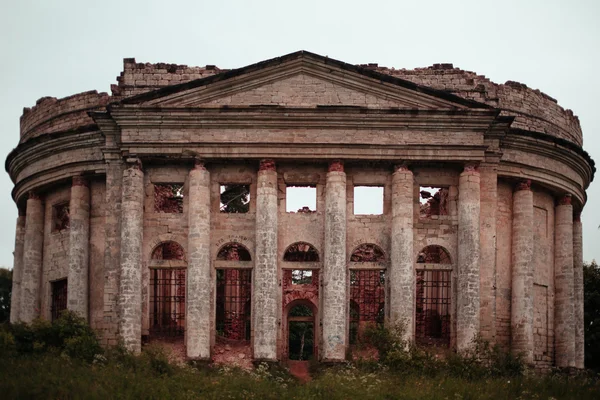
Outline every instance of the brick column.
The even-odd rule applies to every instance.
[[[557,367],[575,367],[575,330],[574,299],[573,242],[573,209],[570,194],[560,198],[555,209],[555,359]]]
[[[494,342],[496,334],[496,215],[496,211],[498,207],[497,200],[497,175],[496,164],[482,164],[479,169],[481,176],[481,198],[480,221],[480,252],[481,256],[480,263],[481,267],[480,274],[480,316],[481,324],[480,331],[483,338],[490,341]]]
[[[21,281],[22,283],[23,267],[24,244],[26,216],[19,210],[19,214],[16,225],[14,258],[12,282],[10,319],[10,323],[14,323],[20,321]]]
[[[512,250],[512,277],[511,312],[511,350],[516,354],[523,354],[525,363],[532,364],[534,343],[533,338],[533,206],[533,193],[531,189],[529,180],[518,182],[513,195]]]
[[[278,210],[277,187],[277,175],[274,160],[261,160],[257,178],[256,219],[256,240],[254,280],[254,304],[253,317],[254,347],[254,359],[259,360],[275,361],[277,356],[278,310],[278,270],[277,255],[278,231],[277,218]]]
[[[211,285],[212,285],[210,264],[210,174],[204,166],[203,162],[197,160],[194,167],[189,173],[188,216],[189,225],[188,238],[188,259],[186,299],[186,349],[188,358],[197,359],[210,359],[210,343]]]
[[[44,234],[44,209],[43,204],[40,198],[36,193],[30,192],[27,202],[25,226],[25,234],[23,248],[23,270],[21,278],[21,290],[20,311],[19,316],[21,321],[28,323],[32,322],[35,318],[40,316],[40,285],[42,269],[43,244]]]
[[[144,177],[139,160],[128,160],[127,168],[123,171],[121,213],[121,242],[119,296],[119,336],[126,349],[137,353],[141,352],[141,314],[142,310],[141,297],[142,289],[141,284],[143,224],[143,201],[144,197],[143,182]]]
[[[406,165],[395,166],[395,171],[392,176],[392,217],[391,262],[389,274],[390,306],[390,322],[393,324],[401,322],[405,325],[405,332],[404,339],[408,341],[414,341],[414,302],[415,282],[413,236],[413,213],[414,179],[413,174]]]
[[[457,323],[457,347],[459,351],[469,348],[474,337],[479,333],[480,325],[480,239],[479,235],[480,223],[480,173],[475,165],[467,164],[459,178],[458,221],[458,258]]]
[[[329,171],[326,178],[325,201],[326,208],[325,217],[324,246],[323,297],[322,303],[323,307],[322,317],[323,323],[323,344],[322,361],[344,361],[346,354],[346,325],[348,316],[347,309],[348,301],[346,291],[347,284],[346,279],[346,178],[342,161],[332,161],[329,166]]]
[[[75,176],[72,181],[71,196],[69,206],[70,217],[69,226],[69,243],[68,260],[69,264],[68,277],[68,301],[67,305],[69,310],[73,311],[88,321],[89,297],[89,242],[90,220],[90,193],[88,183],[83,177]]]
[[[579,211],[574,214],[573,229],[573,236],[574,288],[574,305],[575,309],[574,313],[575,319],[575,366],[580,369],[584,369],[584,290],[583,267],[583,248],[581,215]]]

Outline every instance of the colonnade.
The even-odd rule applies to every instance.
[[[253,348],[255,360],[276,360],[279,327],[277,262],[278,228],[277,172],[275,161],[261,160],[257,176],[255,265],[253,275]],[[322,357],[323,361],[343,361],[346,355],[348,302],[346,275],[346,175],[342,161],[331,161],[326,178],[324,239]],[[555,210],[555,321],[556,365],[583,367],[583,291],[581,222],[577,214],[574,219],[570,196],[563,196],[558,200]],[[210,246],[210,173],[199,160],[189,172],[188,255],[186,322],[187,357],[207,360],[210,356],[211,275]],[[142,311],[142,259],[144,174],[138,159],[126,160],[122,176],[120,270],[118,301],[120,338],[128,350],[141,351]],[[458,216],[456,346],[459,351],[467,348],[480,330],[480,271],[482,251],[489,252],[480,238],[481,178],[477,165],[467,164],[459,178]],[[389,279],[389,322],[406,324],[405,339],[414,340],[415,285],[413,236],[414,212],[414,175],[407,165],[396,165],[392,176],[391,243]],[[533,362],[533,195],[529,181],[520,181],[513,194],[512,243],[511,345],[513,351],[524,354],[526,362]],[[32,191],[27,202],[26,214],[18,217],[16,229],[12,321],[30,322],[40,314],[40,305],[44,232],[44,202]],[[74,177],[71,187],[68,286],[68,308],[87,319],[89,304],[89,247],[90,195],[88,183],[83,177]]]

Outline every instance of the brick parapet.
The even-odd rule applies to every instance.
[[[573,112],[558,105],[557,100],[538,90],[530,88],[526,85],[518,82],[511,81],[501,84],[493,82],[488,78],[471,71],[454,68],[452,64],[436,64],[426,68],[418,68],[410,70],[381,67],[373,68],[378,72],[390,75],[422,85],[449,92],[464,98],[484,103],[503,110],[502,114],[517,116],[511,127],[520,129],[544,133],[571,141],[582,146],[582,133],[579,118]]]
[[[184,65],[161,63],[137,63],[134,58],[126,58],[124,61],[124,67],[123,71],[117,78],[117,85],[111,85],[112,94],[115,99],[119,99],[140,94],[168,86],[199,79],[227,71],[219,68],[213,65],[207,65],[204,67],[192,67]]]
[[[87,113],[89,111],[101,109],[108,104],[110,97],[107,93],[99,93],[93,90],[58,99],[54,97],[44,97],[37,100],[36,105],[30,108],[24,108],[20,121],[21,143],[31,138],[44,134],[66,131],[82,127],[87,125],[96,124],[93,120]]]

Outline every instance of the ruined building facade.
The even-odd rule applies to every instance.
[[[61,99],[45,97],[22,113],[20,144],[8,156],[5,166],[15,185],[12,194],[19,210],[15,238],[12,321],[56,318],[63,309],[73,310],[88,320],[107,346],[122,342],[129,350],[140,351],[143,341],[171,337],[184,341],[187,358],[209,360],[236,348],[234,355],[255,360],[318,359],[324,361],[343,361],[367,324],[404,322],[406,338],[422,345],[462,350],[478,335],[515,352],[537,366],[583,367],[583,297],[581,212],[594,171],[593,161],[583,149],[579,119],[547,95],[515,82],[497,84],[479,75],[444,64],[413,70],[388,69],[372,64],[356,66],[302,51],[238,69],[198,68],[169,64],[140,64],[128,58],[111,95],[89,91]],[[291,210],[293,188],[304,187],[311,200]],[[362,190],[378,211],[361,212]]]

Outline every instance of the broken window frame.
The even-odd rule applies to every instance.
[[[442,245],[428,245],[418,253],[415,268],[415,341],[418,345],[445,347],[450,347],[453,328],[453,310],[455,298],[453,284],[453,266],[450,254]],[[432,251],[435,254],[427,254]]]
[[[222,261],[252,261],[251,255],[247,247],[242,244],[238,242],[228,242],[221,246],[217,252],[217,260]]]
[[[358,216],[379,216],[384,215],[385,209],[384,211],[385,193],[385,185],[353,185],[353,215]],[[380,198],[381,212],[375,213],[357,213],[357,190],[362,188],[381,188],[381,196]]]
[[[151,256],[151,260],[166,261],[186,261],[185,251],[181,245],[175,241],[169,240],[159,243],[153,250]],[[170,249],[166,254],[165,253],[165,249]]]
[[[70,201],[63,201],[52,205],[52,226],[51,233],[59,232],[70,229]],[[65,209],[66,211],[66,217],[65,214]]]
[[[432,219],[432,217],[441,218],[447,217],[450,213],[450,201],[449,196],[450,190],[450,186],[443,186],[429,185],[427,186],[419,186],[419,219]],[[423,197],[423,192],[428,193],[428,197]]]
[[[350,263],[362,263],[367,262],[380,263],[384,263],[387,261],[387,257],[385,253],[381,247],[376,244],[372,243],[362,243],[355,247],[350,256]],[[375,259],[370,260],[360,259],[358,252],[361,251],[366,251],[366,248],[372,248],[373,253],[375,253]]]
[[[183,194],[184,187],[184,183],[159,183],[153,183],[154,189],[154,213],[179,214],[183,213],[184,192]],[[160,205],[158,199],[159,196],[156,188],[168,188],[171,190],[171,197],[166,197]]]
[[[289,245],[285,250],[283,254],[283,262],[309,263],[320,263],[320,256],[315,246],[307,242],[302,241],[298,241]],[[298,247],[301,246],[308,246],[308,249],[302,252],[306,253],[305,257],[297,257],[301,259],[291,259],[292,251],[294,246]]]
[[[317,184],[285,184],[285,197],[286,213],[295,214],[309,214],[316,213],[318,208],[317,203]],[[290,204],[289,199],[293,196],[290,196],[290,189],[294,189],[297,188],[309,188],[314,189],[314,210],[309,206],[313,205],[303,206],[296,210],[290,209]]]
[[[251,197],[250,192],[250,184],[244,183],[219,183],[219,212],[223,214],[247,214],[250,210]],[[243,187],[244,191],[234,197],[226,203],[222,203],[222,197],[223,193],[227,191],[227,187]],[[244,195],[248,197],[246,203],[242,200],[241,204],[238,205],[230,210],[226,209],[227,206]]]

